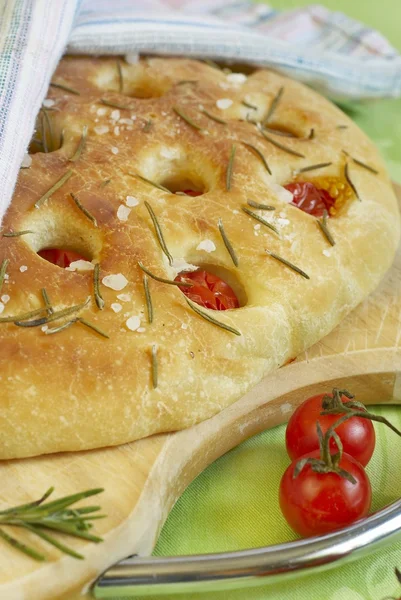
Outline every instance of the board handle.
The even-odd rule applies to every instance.
[[[387,507],[343,529],[323,536],[297,540],[293,542],[265,547],[233,552],[171,557],[145,557],[132,556],[116,564],[101,575],[94,584],[92,590],[95,598],[110,598],[118,596],[133,597],[162,594],[175,594],[226,590],[267,584],[335,567],[345,562],[351,561],[401,537],[401,499]]]

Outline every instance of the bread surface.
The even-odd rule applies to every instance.
[[[13,200],[2,225],[2,233],[33,231],[16,237],[0,237],[0,261],[9,260],[1,291],[0,318],[18,316],[45,306],[41,289],[45,289],[55,312],[88,301],[82,310],[36,327],[21,327],[12,322],[0,322],[0,459],[121,444],[159,432],[178,430],[208,418],[234,402],[266,374],[286,363],[332,330],[375,287],[392,262],[401,230],[397,205],[384,165],[372,143],[338,108],[304,85],[263,69],[246,76],[228,74],[197,60],[149,58],[132,65],[114,58],[65,57],[59,65],[52,81],[77,91],[79,95],[58,87],[50,87],[45,113],[40,114],[42,133],[51,152],[33,152],[31,167],[21,169]],[[238,331],[239,336],[204,319],[190,308],[180,288],[148,278],[155,318],[149,323],[140,263],[159,277],[173,280],[186,264],[199,266],[225,279],[237,294],[241,307],[224,311],[201,310]],[[283,186],[294,181],[310,181],[339,197],[328,224],[336,245],[331,246],[313,217],[290,204]],[[36,253],[47,246],[74,250],[100,265],[100,292],[106,305],[101,311],[95,301],[93,271],[67,271],[40,258]],[[79,316],[106,333],[107,339],[79,322],[51,336],[46,332]],[[152,207],[173,260],[172,266],[161,247],[146,202]],[[267,124],[267,135],[285,149],[265,138],[253,122],[264,122],[281,87],[283,91]],[[218,228],[219,218],[240,262],[235,267]],[[35,203],[71,169],[69,179],[35,209]],[[306,271],[309,280],[269,255],[268,250]],[[244,206],[275,226],[277,233],[244,212]],[[247,205],[247,200],[275,206],[275,211],[262,211]],[[171,192],[194,188],[205,193],[195,198]],[[298,174],[300,169],[319,163],[332,163],[328,166]],[[102,282],[122,283],[126,279],[123,289],[113,290]],[[87,211],[87,215],[72,201],[71,191]],[[272,176],[253,147],[264,155]],[[168,193],[136,175],[168,188]],[[203,109],[226,123],[210,119]],[[352,158],[378,171],[373,173]],[[154,378],[157,362],[157,388]]]

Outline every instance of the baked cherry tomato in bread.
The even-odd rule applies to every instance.
[[[184,193],[189,196],[196,197],[202,195],[202,192],[189,189],[185,190],[183,190]]]
[[[334,394],[321,394],[308,398],[295,410],[288,423],[286,430],[286,446],[288,454],[292,461],[319,448],[319,441],[316,426],[318,420],[323,434],[341,418],[345,413],[337,412],[333,414],[321,415],[322,411],[337,403],[349,402],[349,398],[343,395],[337,389],[333,390],[336,397],[334,401]],[[344,452],[350,455],[363,465],[367,465],[374,451],[376,438],[372,422],[367,418],[356,416],[352,416],[347,420],[334,428],[342,443]],[[336,452],[335,441],[330,439],[330,450]],[[365,410],[359,405],[358,410]]]
[[[352,477],[353,481],[339,473],[334,471],[324,472],[318,472],[314,470],[311,464],[307,461],[296,477],[294,472],[299,461],[292,462],[285,472],[280,483],[279,498],[280,506],[285,519],[293,530],[302,536],[306,537],[324,534],[346,526],[361,518],[367,516],[371,503],[371,485],[362,465],[349,455],[344,453],[339,461],[338,468],[345,471]],[[316,451],[306,458],[319,460],[320,452]]]
[[[320,217],[323,216],[325,209],[329,215],[330,213],[330,209],[335,203],[335,199],[331,197],[331,196],[327,190],[317,188],[312,182],[296,182],[283,186],[293,194],[292,204],[307,213],[316,217]]]
[[[38,255],[49,262],[55,265],[60,267],[65,268],[69,267],[71,263],[80,260],[87,260],[86,258],[79,254],[73,251],[66,250],[55,248],[46,248],[38,252]]]
[[[179,289],[191,300],[201,306],[215,310],[225,310],[239,307],[239,302],[233,290],[227,283],[217,276],[204,270],[199,270],[191,272],[183,272],[178,274],[174,281],[187,281],[193,284],[191,287],[183,287]]]

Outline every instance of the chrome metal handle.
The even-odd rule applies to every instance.
[[[257,585],[265,585],[281,579],[302,575],[338,566],[344,562],[358,558],[382,545],[392,542],[401,535],[401,499],[378,512],[339,531],[318,537],[297,540],[289,543],[234,552],[173,557],[130,557],[113,566],[100,576],[93,586],[93,593],[96,598],[111,598],[115,596],[143,596],[150,595],[224,590]]]

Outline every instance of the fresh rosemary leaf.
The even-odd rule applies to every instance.
[[[228,252],[229,252],[231,258],[235,266],[238,267],[239,263],[238,258],[234,250],[232,245],[225,232],[223,224],[221,217],[218,222],[218,227],[224,243]]]
[[[377,175],[379,173],[376,169],[365,163],[353,157],[351,157],[354,163]]]
[[[200,126],[196,123],[178,107],[174,105],[173,110],[174,112],[189,125],[196,130],[201,131],[205,131],[205,129]]]
[[[11,536],[4,531],[0,527],[0,537],[11,546],[17,550],[18,550],[37,561],[41,561],[41,562],[46,560],[45,556],[29,546],[19,541],[15,538]]]
[[[262,217],[245,207],[242,207],[243,212],[244,212],[267,227],[273,231],[278,235],[279,235],[277,228]]]
[[[226,173],[226,189],[228,192],[231,188],[231,186],[233,171],[236,148],[235,144],[233,144],[231,150],[229,161]]]
[[[154,274],[150,271],[140,262],[138,262],[138,264],[142,271],[143,271],[153,279],[162,283],[173,285],[175,285],[179,287],[192,287],[193,283],[178,281],[171,280],[160,277]]]
[[[143,282],[145,294],[146,303],[147,307],[148,318],[148,322],[151,323],[153,322],[153,305],[149,287],[148,278],[146,274],[143,277]]]
[[[100,310],[104,310],[105,303],[100,291],[100,287],[99,283],[100,279],[100,264],[96,262],[93,272],[93,279],[94,291],[95,301],[97,306]]]
[[[160,246],[167,258],[171,267],[173,263],[173,258],[168,249],[161,229],[160,225],[151,205],[146,201],[144,203],[148,211],[153,223],[155,230],[156,235]]]
[[[195,84],[199,83],[198,82],[198,80],[180,80],[182,81],[178,81],[176,85]]]
[[[35,232],[31,230],[22,230],[24,231],[10,232],[6,232],[2,234],[2,237],[10,238],[24,236],[22,235],[31,234]]]
[[[240,331],[216,319],[209,314],[200,309],[198,305],[194,303],[186,297],[184,296],[185,299],[190,308],[200,316],[211,323],[238,336],[242,335]]]
[[[255,110],[259,109],[258,108],[258,107],[244,100],[240,103],[243,105],[248,108]]]
[[[279,91],[277,93],[273,99],[271,105],[267,114],[263,122],[263,124],[267,123],[270,120],[277,108],[284,92],[284,87],[280,87]]]
[[[72,94],[80,96],[80,92],[79,91],[64,84],[59,83],[55,82],[51,82],[50,85],[52,87],[57,88]]]
[[[298,174],[315,170],[327,167],[333,164],[331,163],[333,162],[325,162],[323,163],[319,163],[311,165],[295,171],[295,174]]]
[[[44,301],[46,310],[49,315],[54,313],[54,310],[51,304],[49,297],[45,288],[42,288],[41,291],[42,296]]]
[[[218,123],[225,125],[227,124],[227,121],[226,121],[215,115],[209,112],[205,109],[201,109],[201,113],[205,114],[204,115]]]
[[[171,193],[171,191],[167,188],[162,185],[155,182],[149,179],[138,174],[128,173],[130,175],[139,179],[144,182],[149,184],[167,193]]]
[[[76,162],[80,157],[84,149],[86,144],[86,140],[88,129],[87,125],[86,124],[83,128],[83,129],[79,144],[73,156],[69,159],[71,163],[72,162]]]
[[[0,267],[0,293],[4,282],[4,281],[8,265],[9,265],[10,260],[8,259],[3,259],[3,260]],[[0,318],[0,322],[2,322],[1,320]]]
[[[298,136],[293,133],[289,131],[282,131],[278,129],[270,128],[264,125],[263,129],[264,131],[272,134],[275,135],[288,138],[293,138],[298,139]],[[258,127],[259,131],[262,127]]]
[[[64,185],[68,179],[72,176],[73,172],[70,168],[43,196],[37,200],[34,206],[38,209],[40,207],[42,203],[52,196],[56,191]]]
[[[325,210],[323,216],[321,220],[317,219],[316,222],[317,220],[318,225],[325,236],[329,243],[334,247],[335,243],[334,239],[327,226],[328,214],[327,210]]]
[[[152,380],[153,388],[156,389],[158,385],[158,367],[157,348],[155,344],[152,347]]]
[[[101,98],[98,102],[106,106],[122,110],[131,110],[131,107],[126,105],[122,105],[108,100]]]
[[[14,323],[15,325],[23,327],[33,327],[40,326],[47,323],[52,322],[61,318],[68,316],[77,312],[81,310],[87,306],[90,300],[89,296],[86,301],[83,303],[57,311],[54,311],[52,314],[37,320],[15,320]]]
[[[107,339],[110,339],[110,336],[99,328],[85,319],[81,317],[77,317],[77,321],[86,327],[92,330],[101,336]]]
[[[97,221],[95,217],[83,206],[76,195],[71,192],[70,191],[70,195],[76,205],[91,222],[93,223],[96,228],[97,226]]]
[[[309,275],[308,275],[301,269],[292,263],[278,255],[269,251],[266,251],[268,255],[280,262],[299,274],[306,279],[310,279]]]
[[[108,185],[111,181],[111,179],[107,179],[105,180],[101,183],[101,187],[104,187]]]
[[[350,176],[349,171],[349,165],[347,161],[345,164],[344,172],[345,178],[359,201],[361,201],[362,200]]]
[[[59,326],[57,326],[53,328],[48,329],[45,331],[45,335],[50,335],[58,333],[65,330],[75,324],[78,320],[79,319],[75,318]]]
[[[25,321],[33,318],[46,312],[47,312],[47,308],[45,307],[41,307],[41,308],[31,311],[15,316],[1,317],[0,319],[0,323],[13,323],[16,321]]]
[[[336,126],[336,129],[347,129],[350,127],[347,125],[340,125]]]
[[[146,122],[144,128],[143,126],[143,131],[146,132],[148,132],[150,129],[152,125],[152,120],[149,118]]]
[[[262,130],[261,131],[261,132],[265,139],[280,149],[290,154],[301,158],[305,158],[305,155],[302,154],[286,146],[275,140],[269,136]]]
[[[122,69],[121,65],[120,60],[117,60],[116,63],[118,76],[119,88],[119,92],[122,93],[123,91],[124,83]]]
[[[269,174],[272,175],[272,173],[270,168],[262,152],[255,146],[247,142],[243,141],[241,142],[247,147],[251,149],[259,157],[266,169]]]
[[[25,524],[21,526],[39,537],[65,554],[77,559],[83,560],[84,556],[73,550],[67,546],[58,541],[53,537],[44,532],[38,527],[34,525],[29,524]]]
[[[270,205],[262,204],[259,203],[248,199],[247,202],[248,205],[254,208],[262,210],[266,210],[271,211],[275,210],[275,207]]]

